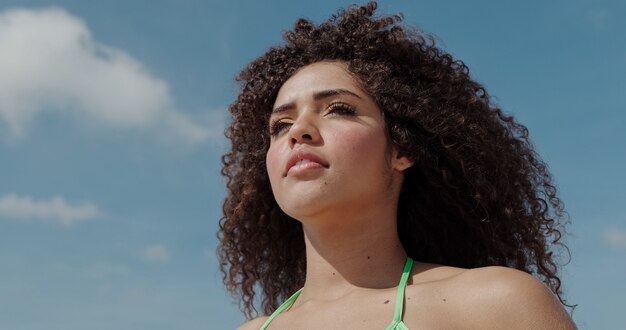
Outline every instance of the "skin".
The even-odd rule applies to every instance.
[[[383,114],[375,102],[341,62],[319,62],[302,68],[280,88],[270,120],[271,143],[266,157],[268,173],[276,201],[284,212],[303,223],[307,256],[307,272],[304,290],[292,307],[273,320],[269,329],[317,329],[383,329],[392,321],[398,282],[406,259],[396,231],[396,210],[404,172],[413,163],[409,158],[400,157],[385,135]],[[410,329],[574,329],[574,325],[550,290],[535,278],[523,272],[503,267],[487,267],[470,270],[423,263],[415,261],[406,291],[403,321]],[[300,167],[288,168],[293,155],[314,155],[317,161]],[[261,317],[243,324],[239,329],[259,329],[268,317]]]

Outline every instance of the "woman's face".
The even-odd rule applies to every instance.
[[[383,115],[375,102],[362,88],[359,82],[348,72],[345,64],[338,62],[319,62],[304,67],[284,83],[277,96],[269,122],[271,141],[266,157],[267,170],[275,198],[283,211],[292,217],[300,220],[317,216],[335,216],[344,212],[361,212],[373,204],[388,201],[394,184],[394,175],[399,175],[401,185],[401,172],[410,165],[404,157],[397,157],[387,141]]]

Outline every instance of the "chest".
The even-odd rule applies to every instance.
[[[395,291],[333,301],[319,301],[303,303],[283,312],[274,319],[267,330],[294,329],[344,329],[384,330],[393,322],[396,299]],[[431,294],[426,295],[413,293],[407,295],[404,302],[403,321],[409,329],[444,329],[454,328],[454,320],[451,308]]]
[[[391,300],[387,305],[377,306],[376,307],[369,304],[359,303],[339,304],[335,303],[315,304],[307,304],[282,313],[275,318],[267,329],[269,330],[290,329],[384,329],[392,322],[394,312]]]

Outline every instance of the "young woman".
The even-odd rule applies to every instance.
[[[559,245],[563,209],[548,171],[529,143],[527,129],[492,104],[484,88],[470,78],[467,67],[435,46],[431,38],[403,28],[398,17],[374,18],[375,2],[362,7],[350,7],[319,26],[302,19],[285,35],[286,45],[271,49],[240,73],[241,93],[230,109],[234,119],[227,133],[233,149],[225,155],[223,173],[228,179],[228,193],[221,222],[219,253],[228,289],[241,299],[246,317],[257,315],[255,301],[261,302],[261,316],[244,324],[240,329],[567,329],[576,328],[564,309],[553,248]]]

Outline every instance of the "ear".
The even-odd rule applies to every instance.
[[[399,172],[403,172],[414,164],[414,160],[402,155],[398,152],[397,148],[394,147],[392,154],[391,164],[393,169]]]

